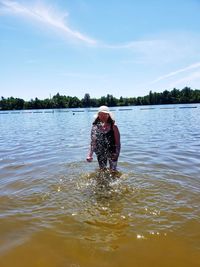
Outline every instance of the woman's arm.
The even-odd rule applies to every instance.
[[[88,155],[86,159],[88,162],[92,161],[93,159],[93,153],[95,148],[96,142],[96,136],[95,132],[96,132],[95,126],[92,126],[91,133],[91,140],[89,148]]]
[[[116,153],[117,159],[120,153],[121,144],[120,139],[120,133],[118,128],[117,125],[114,125],[113,127],[115,142],[116,149]]]

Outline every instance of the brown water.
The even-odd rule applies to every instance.
[[[129,110],[123,111],[115,108],[115,115],[121,134],[122,148],[119,164],[120,177],[112,178],[108,173],[100,174],[96,171],[97,164],[96,160],[90,164],[85,162],[89,140],[89,133],[94,113],[87,110],[73,111],[63,110],[52,113],[41,112],[0,114],[0,254],[0,267],[7,267],[40,267],[107,267],[126,266],[171,267],[175,266],[188,267],[200,266],[200,119],[200,105],[187,106],[183,109],[176,106],[157,106],[152,109],[133,107]],[[99,183],[99,175],[102,180],[109,181]]]

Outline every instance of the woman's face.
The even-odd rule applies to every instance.
[[[99,119],[103,122],[107,122],[108,118],[109,118],[109,114],[108,113],[100,112],[99,111],[98,117],[99,115]]]

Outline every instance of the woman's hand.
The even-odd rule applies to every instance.
[[[92,156],[89,156],[86,158],[87,162],[92,162],[93,158]]]

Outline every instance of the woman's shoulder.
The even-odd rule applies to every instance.
[[[119,128],[118,127],[116,123],[113,124],[113,129],[115,128]]]
[[[119,131],[119,129],[117,125],[118,124],[113,124],[112,128],[114,132],[115,131]]]

